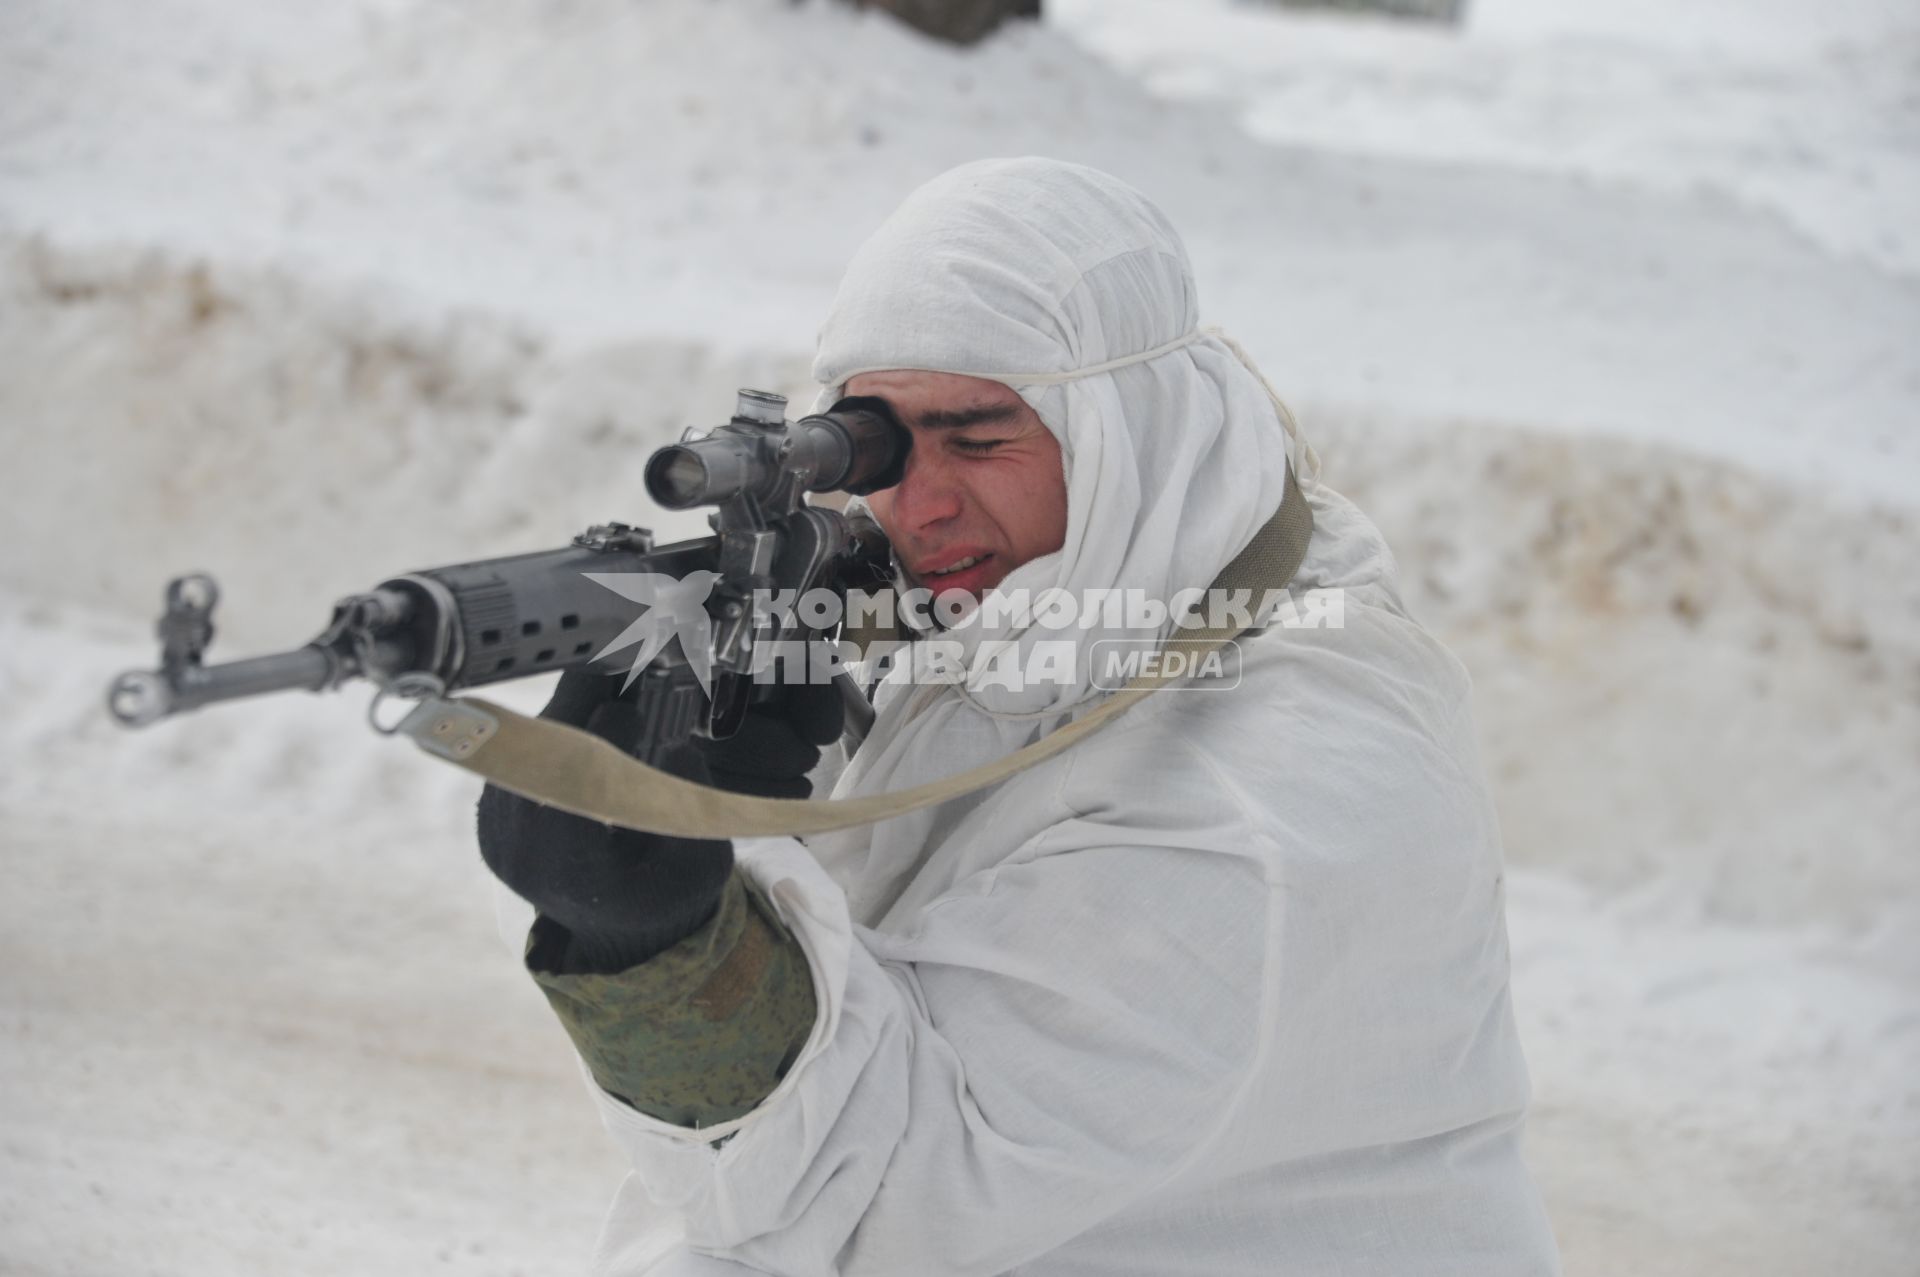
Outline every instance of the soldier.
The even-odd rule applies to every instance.
[[[974,605],[1014,589],[1130,592],[1163,600],[1212,580],[1280,507],[1291,474],[1311,507],[1315,534],[1291,588],[1339,591],[1339,626],[1268,628],[1241,641],[1238,685],[1165,689],[1067,751],[987,790],[870,826],[809,838],[704,842],[612,829],[490,789],[480,803],[480,846],[493,871],[539,910],[527,961],[590,1068],[608,1128],[633,1161],[596,1261],[602,1273],[956,1274],[1526,1274],[1557,1272],[1554,1240],[1520,1153],[1528,1084],[1510,1009],[1497,826],[1477,757],[1465,672],[1402,606],[1390,552],[1363,514],[1316,478],[1311,453],[1237,346],[1203,329],[1185,248],[1160,212],[1119,180],[1078,166],[1031,158],[964,165],[917,190],[855,257],[823,329],[814,368],[826,404],[848,395],[884,398],[915,437],[901,483],[868,499],[908,583]],[[836,798],[902,790],[1008,754],[1071,721],[1107,696],[1088,660],[1047,681],[921,682],[902,661],[875,688],[876,724],[832,786]],[[798,798],[841,728],[831,687],[796,687],[731,740],[689,747],[671,769],[741,792]],[[1059,632],[966,605],[945,635],[968,658],[1066,636],[1081,650],[1111,636],[1103,622]],[[606,696],[619,680],[568,675],[546,713],[620,742],[633,739],[631,708]]]

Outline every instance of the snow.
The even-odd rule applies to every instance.
[[[16,0],[0,18],[0,72],[15,91],[0,97],[0,228],[27,234],[58,226],[61,247],[136,246],[331,280],[425,324],[452,310],[504,313],[566,350],[647,339],[742,351],[803,352],[850,251],[913,183],[980,154],[1050,153],[1103,166],[1153,192],[1190,237],[1212,320],[1230,327],[1305,408],[1340,414],[1376,408],[1410,422],[1487,421],[1641,437],[1882,498],[1905,499],[1920,481],[1920,383],[1910,335],[1920,323],[1913,279],[1831,251],[1727,198],[1674,198],[1642,182],[1607,184],[1536,166],[1481,167],[1371,153],[1263,145],[1231,127],[1224,110],[1171,110],[1052,30],[1020,30],[973,54],[899,32],[883,15],[769,3],[512,5],[479,22],[449,0],[338,9],[303,26],[279,9],[254,32],[215,0],[174,0],[142,8],[135,36],[115,4]],[[1387,44],[1372,77],[1355,76],[1358,126],[1408,112],[1397,44]],[[1678,102],[1636,88],[1619,125],[1658,139]],[[1493,93],[1486,108],[1526,118],[1564,113]],[[1894,190],[1878,204],[1893,227],[1920,201]],[[1140,29],[1171,46],[1179,33],[1147,9]],[[1896,12],[1879,45],[1913,56]]]
[[[1555,173],[1682,194],[1715,194],[1776,215],[1817,245],[1911,275],[1920,274],[1920,239],[1910,224],[1920,200],[1920,97],[1913,88],[1920,61],[1920,13],[1898,0],[1853,0],[1815,5],[1789,0],[1699,0],[1578,5],[1530,0],[1470,0],[1462,27],[1308,16],[1279,25],[1259,4],[1224,0],[1060,0],[1052,10],[1092,47],[1167,95],[1228,102],[1252,134],[1272,141],[1421,162]]]
[[[1399,553],[1413,603],[1469,665],[1507,836],[1516,993],[1537,1084],[1532,1146],[1572,1273],[1906,1273],[1920,1235],[1920,783],[1920,431],[1916,19],[1897,3],[1475,1],[1462,32],[1216,4],[1050,0],[1053,23],[956,52],[833,4],[595,0],[472,8],[437,0],[239,7],[208,0],[13,0],[0,27],[0,426],[16,480],[0,513],[0,848],[0,1268],[8,1272],[543,1272],[578,1268],[617,1173],[556,1026],[493,935],[491,894],[469,840],[470,784],[364,729],[364,694],[256,702],[123,734],[99,708],[108,676],[153,661],[150,624],[168,575],[204,567],[226,588],[216,653],[241,656],[309,638],[334,597],[409,567],[547,546],[608,517],[689,531],[636,496],[648,448],[729,408],[737,384],[804,392],[810,337],[850,250],[914,183],[966,158],[1037,150],[1111,168],[1160,199],[1190,239],[1209,315],[1241,337],[1302,414],[1336,484],[1373,512]]]

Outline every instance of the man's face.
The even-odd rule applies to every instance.
[[[846,383],[847,395],[884,398],[913,434],[913,447],[902,482],[865,498],[912,584],[932,590],[936,597],[957,590],[977,600],[1019,566],[1062,547],[1066,530],[1067,498],[1060,445],[1028,404],[1014,390],[997,382],[948,373],[884,371],[857,375]]]

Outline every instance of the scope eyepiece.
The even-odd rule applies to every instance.
[[[795,476],[803,476],[807,492],[844,491],[861,496],[893,486],[902,478],[913,438],[884,400],[871,397],[844,398],[825,413],[810,415],[787,427],[723,427],[709,436],[658,449],[647,462],[644,478],[649,495],[661,506],[676,510],[721,503],[744,493],[771,500]]]
[[[803,418],[796,428],[809,428],[819,437],[832,436],[833,444],[820,452],[842,462],[836,474],[818,473],[810,491],[842,490],[859,497],[894,486],[902,479],[913,438],[884,399],[870,396],[843,397],[828,412]]]

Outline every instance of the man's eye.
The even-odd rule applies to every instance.
[[[955,448],[963,452],[979,454],[990,452],[1001,444],[1003,440],[982,440],[959,438],[955,438],[950,441]]]

